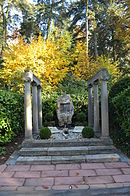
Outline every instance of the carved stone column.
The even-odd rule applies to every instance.
[[[92,87],[90,84],[88,87],[88,123],[89,127],[93,127],[93,102],[92,91]]]
[[[38,132],[38,102],[37,89],[37,85],[34,81],[32,84],[32,103],[33,117],[33,132],[37,134]]]
[[[32,139],[32,117],[31,102],[31,78],[27,77],[25,80],[24,78],[25,82],[25,89],[24,100],[25,116],[25,139]]]
[[[99,123],[99,102],[98,87],[98,81],[95,81],[93,87],[94,85],[94,132],[99,132],[100,128]]]
[[[42,126],[42,101],[41,90],[41,86],[38,86],[38,124],[39,130]]]
[[[101,82],[101,113],[102,129],[102,137],[109,137],[109,126],[108,111],[108,98],[107,85],[107,81],[106,79],[102,79]]]

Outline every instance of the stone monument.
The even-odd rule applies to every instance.
[[[72,122],[72,117],[74,113],[74,108],[71,98],[69,94],[64,95],[60,96],[60,97],[57,102],[57,116],[59,124],[59,126],[66,126],[71,124]]]

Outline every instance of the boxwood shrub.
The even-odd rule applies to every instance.
[[[49,139],[51,135],[51,132],[49,128],[48,127],[44,127],[40,129],[40,138],[43,139]]]
[[[87,126],[83,128],[82,133],[83,138],[90,138],[94,137],[94,133],[93,128]]]

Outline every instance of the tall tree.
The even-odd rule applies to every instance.
[[[42,30],[43,34],[46,38],[47,39],[49,34],[50,28],[52,21],[53,21],[55,25],[60,27],[63,26],[63,22],[66,11],[67,7],[66,9],[67,1],[65,0],[38,0],[37,3],[36,8],[37,6],[37,21],[39,25],[41,30]]]
[[[0,53],[2,57],[3,50],[7,45],[8,34],[8,30],[12,28],[17,22],[19,18],[18,14],[12,12],[13,9],[15,9],[19,11],[25,9],[25,7],[29,6],[29,2],[28,4],[27,0],[1,0],[0,3],[0,36],[1,34],[0,39],[1,37],[0,43],[1,41],[0,48]],[[14,22],[15,24],[12,23]]]
[[[86,55],[88,58],[88,0],[86,0]]]

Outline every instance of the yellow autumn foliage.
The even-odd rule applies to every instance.
[[[113,82],[115,82],[121,73],[118,67],[118,62],[111,62],[111,61],[108,57],[100,56],[98,57],[96,61],[95,61],[93,57],[88,56],[87,58],[86,55],[86,44],[82,42],[77,42],[73,56],[73,60],[77,63],[76,64],[72,69],[73,74],[79,79],[87,80],[95,74],[100,70],[104,68],[106,68],[107,69],[109,74],[111,75]]]
[[[70,63],[70,58],[69,51],[71,40],[68,33],[64,32],[60,33],[60,31],[58,35],[60,37],[56,38],[54,38],[50,36],[47,41],[43,40],[43,38],[41,35],[37,38],[33,39],[29,44],[24,41],[22,37],[20,37],[13,43],[9,45],[9,49],[5,49],[3,57],[4,61],[3,67],[0,71],[1,79],[5,82],[3,83],[10,84],[13,88],[11,89],[15,89],[15,85],[16,83],[18,88],[19,87],[23,86],[22,80],[21,80],[24,74],[24,70],[28,69],[32,71],[41,81],[43,89],[48,90],[56,86],[60,80],[62,80],[68,71],[68,66]],[[68,44],[68,40],[70,41]]]

